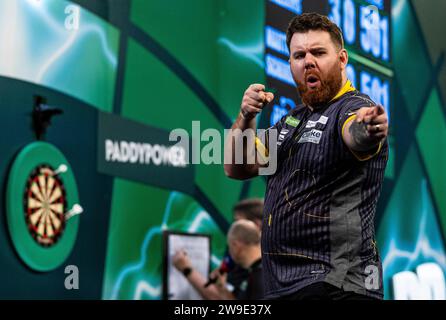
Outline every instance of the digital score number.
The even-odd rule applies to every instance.
[[[376,59],[386,63],[390,61],[390,32],[389,15],[375,5],[352,0],[329,0],[329,18],[342,28],[343,31],[345,44],[360,49],[361,53],[371,56]]]

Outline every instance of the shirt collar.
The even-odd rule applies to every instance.
[[[356,90],[354,86],[352,85],[351,81],[347,79],[346,83],[344,85],[340,90],[335,96],[335,97],[330,100],[330,102],[337,99],[346,93]]]

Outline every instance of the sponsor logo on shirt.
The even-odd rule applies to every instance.
[[[309,142],[312,143],[319,144],[321,138],[323,133],[322,131],[314,129],[311,129],[313,130],[304,133],[298,142],[299,143],[305,143]]]
[[[297,127],[300,121],[300,120],[297,119],[291,116],[288,116],[286,119],[286,124],[291,125],[289,126]]]
[[[317,121],[313,121],[309,120],[306,125],[306,128],[313,128],[319,123],[323,125],[325,125],[327,123],[328,119],[329,118],[325,116],[321,116]]]
[[[283,128],[280,132],[278,139],[277,145],[281,145],[285,137],[285,135],[291,130],[285,129]]]

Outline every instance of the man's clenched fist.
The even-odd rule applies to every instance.
[[[266,105],[274,99],[273,93],[269,92],[265,92],[265,86],[261,84],[251,84],[247,89],[244,94],[241,105],[241,114],[244,119],[249,120],[253,119]]]

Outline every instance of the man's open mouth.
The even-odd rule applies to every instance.
[[[319,85],[320,81],[318,77],[314,75],[308,75],[306,79],[307,85],[311,88],[317,87]]]

